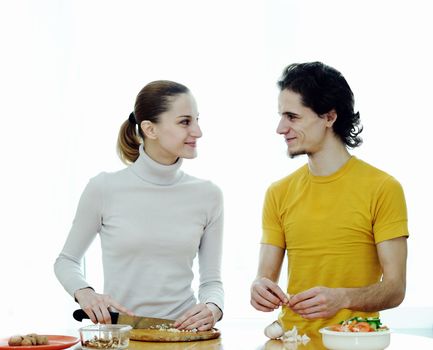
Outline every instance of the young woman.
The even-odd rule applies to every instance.
[[[176,319],[175,328],[209,330],[222,316],[224,294],[220,273],[222,248],[223,212],[222,192],[212,183],[186,174],[181,170],[182,158],[193,159],[197,154],[197,141],[202,135],[198,122],[198,112],[195,99],[186,86],[170,81],[154,81],[143,88],[137,96],[134,111],[121,127],[118,139],[118,150],[120,158],[129,166],[125,169],[112,173],[102,173],[90,180],[81,197],[72,227],[63,249],[55,263],[56,276],[67,292],[73,296],[94,323],[111,323],[108,308],[113,308],[122,313]],[[104,290],[102,294],[96,292],[85,279],[81,271],[81,259],[96,235],[100,234],[104,276]],[[199,304],[190,285],[193,279],[192,264],[197,254],[199,260],[200,284],[198,292]]]

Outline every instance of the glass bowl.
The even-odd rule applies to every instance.
[[[132,328],[131,326],[118,324],[97,324],[81,327],[79,330],[82,348],[91,350],[100,349],[108,349],[112,350],[129,348],[129,332]]]

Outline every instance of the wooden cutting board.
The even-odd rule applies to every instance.
[[[181,342],[196,341],[214,339],[220,337],[221,334],[219,330],[214,328],[214,329],[208,331],[204,331],[190,332],[189,331],[171,332],[166,330],[152,329],[132,329],[130,332],[130,340],[138,341],[161,342]]]
[[[220,336],[220,338],[208,340],[201,341],[183,342],[160,342],[138,341],[130,341],[129,343],[128,350],[223,350],[222,339]],[[247,347],[247,349],[253,349],[256,347]],[[234,349],[242,349],[236,346]]]

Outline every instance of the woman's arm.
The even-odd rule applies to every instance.
[[[79,202],[74,220],[70,231],[63,248],[54,265],[54,269],[56,276],[67,292],[74,297],[74,293],[78,290],[90,286],[83,275],[81,264],[83,256],[94,239],[101,226],[102,198],[102,192],[99,184],[101,175],[90,180],[82,194]]]
[[[224,293],[221,275],[221,266],[223,242],[223,199],[221,190],[218,187],[214,198],[209,199],[213,204],[208,221],[201,239],[198,254],[199,264],[200,282],[198,294],[199,303],[179,318],[174,325],[180,329],[191,329],[196,328],[201,331],[210,329],[222,318],[224,303]]]
[[[198,294],[199,301],[202,303],[214,303],[222,312],[224,305],[224,293],[221,275],[221,267],[223,243],[223,222],[224,220],[222,192],[218,189],[213,200],[214,204],[213,209],[200,242],[198,257],[200,278],[200,282]]]
[[[54,265],[55,273],[58,279],[65,289],[80,305],[94,323],[111,323],[111,318],[108,312],[108,307],[113,307],[119,311],[132,315],[132,312],[113,300],[109,295],[99,294],[90,287],[83,274],[81,266],[81,262],[84,255],[90,245],[101,228],[102,220],[103,199],[101,185],[103,179],[103,175],[99,175],[91,180],[86,187],[80,199],[75,218],[71,229],[65,244],[61,252]]]

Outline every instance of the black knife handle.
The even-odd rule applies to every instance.
[[[90,318],[86,313],[85,311],[81,309],[78,309],[73,312],[73,318],[76,320],[81,322],[84,319],[90,319]],[[111,315],[111,320],[112,324],[117,324],[119,313],[109,311],[110,317]]]

